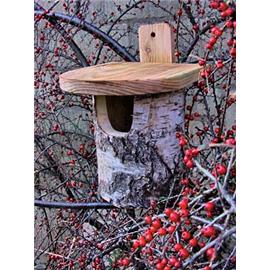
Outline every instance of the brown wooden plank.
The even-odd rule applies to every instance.
[[[145,63],[145,62],[150,63],[171,63],[175,62],[174,49],[174,40],[172,30],[168,23],[160,23],[159,24],[143,25],[139,29],[139,40],[140,58],[140,62]]]
[[[95,66],[70,71],[60,75],[60,87],[65,91],[77,94],[106,95],[139,95],[151,93],[157,93],[175,91],[185,87],[197,80],[200,66],[196,64],[187,64],[137,63],[122,62],[120,63],[111,63]]]

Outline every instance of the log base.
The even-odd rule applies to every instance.
[[[148,207],[150,203],[150,199],[159,197],[162,193],[164,196],[169,189],[169,184],[175,174],[179,169],[180,150],[176,136],[176,131],[182,130],[184,119],[184,92],[176,92],[163,94],[144,96],[134,96],[134,103],[133,120],[130,132],[118,132],[111,127],[109,120],[105,121],[106,117],[106,104],[103,97],[95,97],[97,114],[95,124],[98,166],[99,191],[101,196],[106,200],[119,207]]]

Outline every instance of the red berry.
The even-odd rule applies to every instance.
[[[186,226],[187,225],[191,225],[191,221],[187,219],[185,221]]]
[[[200,242],[197,244],[201,247],[199,248],[203,248],[205,246],[205,242]]]
[[[207,202],[204,207],[206,211],[210,211],[209,212],[213,211],[215,207],[215,203],[210,201],[211,202]]]
[[[220,14],[222,18],[226,18],[227,16],[227,15],[226,11],[221,12]]]
[[[157,205],[157,201],[153,199],[151,199],[150,204],[150,205],[153,210],[154,207],[155,209]]]
[[[140,242],[137,240],[136,239],[133,243],[133,248],[136,249],[140,246]]]
[[[161,260],[161,264],[165,266],[168,262],[169,261],[165,258],[164,258]]]
[[[77,161],[73,160],[70,160],[70,165],[75,165],[75,162]]]
[[[230,260],[234,265],[236,262],[236,256],[232,256]]]
[[[179,182],[183,185],[188,185],[189,184],[189,180],[186,178],[183,179]]]
[[[185,152],[185,156],[189,157],[187,158],[192,158],[192,149],[187,149]]]
[[[152,233],[149,233],[145,234],[145,239],[147,242],[151,242],[153,240],[153,236]]]
[[[212,143],[218,143],[219,142],[219,138],[214,138],[212,141]]]
[[[214,9],[217,9],[219,7],[219,3],[215,1],[213,1],[210,3],[210,7]]]
[[[164,211],[165,215],[169,217],[170,215],[173,211],[171,208],[166,208]]]
[[[162,224],[160,219],[157,219],[152,222],[152,226],[156,229],[158,229],[162,227]]]
[[[181,261],[179,260],[175,263],[174,267],[177,269],[179,269],[181,266]]]
[[[158,230],[158,234],[161,236],[162,236],[166,235],[167,231],[165,228],[161,228]]]
[[[163,264],[161,263],[157,263],[156,266],[156,270],[163,270],[164,268]]]
[[[227,21],[226,23],[226,27],[231,28],[233,28],[233,22],[231,21]]]
[[[176,57],[178,57],[182,54],[178,51],[176,51],[175,54]]]
[[[199,29],[199,25],[198,24],[195,24],[193,25],[193,29],[196,33]]]
[[[222,30],[216,27],[214,31],[214,35],[218,37],[222,35]]]
[[[231,145],[236,145],[236,140],[233,138],[229,138],[226,140],[226,144]]]
[[[191,159],[189,157],[185,156],[184,155],[183,162],[186,163]]]
[[[211,226],[209,226],[202,229],[202,234],[206,237],[214,237],[216,235],[216,231],[215,227]]]
[[[224,67],[223,61],[222,60],[218,60],[216,64],[217,68],[221,68]]]
[[[208,250],[207,248],[206,254],[209,259],[213,259],[215,256],[215,248],[209,248]]]
[[[190,238],[189,244],[193,247],[197,246],[198,244],[198,242],[196,238],[192,238],[191,240]]]
[[[188,258],[189,256],[189,252],[187,250],[183,248],[184,249],[181,249],[179,253],[181,258],[184,259]]]
[[[233,44],[233,39],[229,39],[227,42],[228,47],[229,46],[232,46]]]
[[[188,198],[183,198],[178,204],[178,206],[182,209],[187,209],[188,207]]]
[[[180,215],[183,217],[188,217],[189,215],[189,211],[187,209],[184,209],[180,210]]]
[[[169,262],[168,263],[173,266],[175,265],[175,262],[176,264],[178,260],[177,259],[175,256],[173,256],[169,258]]]
[[[216,170],[219,175],[225,175],[227,171],[227,169],[224,165],[220,164],[217,164],[216,166]]]
[[[128,266],[130,262],[130,261],[128,258],[124,258],[122,261],[122,265],[124,266]]]
[[[200,58],[199,63],[200,66],[204,66],[206,63],[207,62],[203,59],[201,59]]]
[[[209,266],[207,266],[202,269],[204,270],[211,270],[213,269]]]
[[[151,226],[150,229],[151,233],[154,234],[157,230],[155,227]]]
[[[234,14],[234,10],[231,8],[229,8],[225,11],[226,15],[226,16],[230,17],[231,16]]]
[[[172,225],[168,227],[167,230],[169,234],[173,234],[175,232],[176,228],[176,226]]]
[[[224,10],[228,9],[228,5],[226,3],[222,2],[221,2],[218,9],[220,10],[218,11],[226,11]]]
[[[75,181],[71,181],[71,183],[70,181],[71,187],[76,187],[77,183]]]
[[[55,131],[59,131],[60,128],[59,124],[54,124],[53,129]]]
[[[169,240],[168,240],[170,244],[174,244],[175,242],[174,238],[169,238]],[[168,245],[166,248],[168,249]]]
[[[73,155],[73,151],[72,150],[68,150],[67,153],[68,157],[69,156]]]
[[[179,145],[183,147],[184,146],[187,144],[187,140],[183,138],[179,140]]]
[[[231,48],[230,53],[230,54],[233,58],[236,57],[236,48]]]
[[[139,239],[139,243],[141,247],[144,247],[146,244],[147,243],[145,237],[144,236],[140,236]]]
[[[146,216],[144,219],[146,224],[147,224],[151,225],[152,221],[152,217],[150,216]]]
[[[215,133],[218,134],[220,133],[220,128],[218,127],[217,126],[214,130]]]
[[[188,160],[185,165],[187,166],[185,167],[192,168],[194,167],[194,162],[192,160]]]
[[[174,249],[177,253],[178,252],[182,249],[183,249],[183,246],[179,243],[178,243],[174,245]]]
[[[227,132],[227,135],[230,136],[234,135],[234,131],[229,129]]]
[[[206,47],[208,50],[212,50],[213,48],[213,46],[211,44],[207,43]],[[205,73],[201,73],[201,75],[204,79],[206,76],[206,74]]]
[[[191,150],[193,158],[194,157],[196,157],[199,153],[199,149],[197,148],[192,148]]]
[[[216,44],[217,40],[215,37],[211,37],[209,41],[209,43],[212,47],[213,46]]]
[[[183,14],[183,10],[182,9],[178,9],[177,15],[180,16]]]
[[[185,232],[182,232],[182,236],[183,240],[187,240],[186,241],[190,239],[191,238],[191,234],[187,231],[183,231]]]
[[[178,213],[174,211],[170,214],[169,219],[171,220],[169,221],[176,222],[174,223],[178,222],[180,217]]]

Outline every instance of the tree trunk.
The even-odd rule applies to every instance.
[[[110,121],[106,115],[107,109],[105,97],[95,97],[97,115],[95,118],[95,128],[98,164],[99,191],[101,196],[106,200],[117,206],[125,207],[130,206],[136,207],[141,206],[145,207],[149,206],[150,200],[166,193],[169,189],[169,184],[175,174],[179,169],[180,150],[176,136],[176,131],[182,130],[184,119],[184,93],[181,91],[168,93],[134,97],[133,121],[130,132],[119,132],[114,130],[110,125]]]

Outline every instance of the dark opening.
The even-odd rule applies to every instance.
[[[155,37],[156,36],[155,32],[151,32],[151,37]]]
[[[132,123],[132,117],[134,104],[134,100],[133,96],[106,96],[106,104],[108,116],[110,122],[112,127],[116,130],[122,132],[126,132],[130,131]]]

